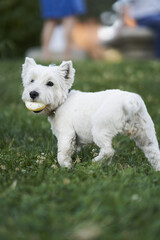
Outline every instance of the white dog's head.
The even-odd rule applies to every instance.
[[[42,112],[48,115],[58,107],[66,100],[69,90],[71,87],[73,83],[74,79],[75,70],[72,66],[72,61],[64,61],[58,66],[53,65],[47,66],[38,65],[34,60],[34,59],[26,57],[24,65],[23,63],[22,75],[22,79],[24,88],[23,96],[22,94],[22,99],[25,103],[26,101],[42,103],[46,105],[45,109]]]

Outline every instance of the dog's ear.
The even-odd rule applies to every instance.
[[[63,76],[66,81],[67,84],[69,88],[71,87],[74,80],[75,70],[73,67],[72,62],[73,61],[63,61],[60,65],[60,69]]]
[[[25,60],[24,64],[22,66],[22,77],[23,79],[26,73],[29,68],[29,67],[37,65],[36,64],[36,63],[33,58],[26,57]]]

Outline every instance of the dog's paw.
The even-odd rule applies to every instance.
[[[71,169],[72,167],[72,163],[71,162],[63,161],[65,162],[61,162],[60,166],[63,168]]]
[[[103,156],[103,157],[98,156],[92,159],[93,164],[94,163],[101,163],[102,164],[106,162],[108,166],[112,163],[112,157]]]
[[[102,160],[102,158],[101,158],[98,156],[92,159],[93,164],[94,163],[97,162],[101,162]]]
[[[160,164],[158,164],[154,167],[155,171],[160,171]]]

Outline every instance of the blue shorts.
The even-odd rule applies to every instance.
[[[150,28],[154,31],[155,35],[155,39],[154,43],[155,47],[155,56],[158,58],[160,58],[160,14],[156,14],[154,15],[148,16],[137,19],[136,20],[139,26],[142,26]]]
[[[69,16],[71,16],[83,14],[85,13],[86,9],[85,5],[84,0],[40,0],[41,15],[43,19],[60,19]]]

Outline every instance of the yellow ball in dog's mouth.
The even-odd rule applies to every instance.
[[[46,106],[46,105],[42,103],[32,102],[26,101],[25,104],[27,109],[31,111],[38,112],[43,110]]]

